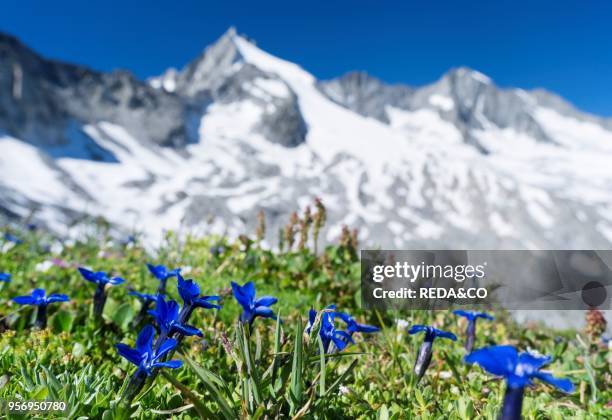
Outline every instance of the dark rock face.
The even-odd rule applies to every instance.
[[[105,155],[81,129],[82,125],[104,121],[115,123],[124,127],[132,136],[140,141],[164,146],[181,147],[189,141],[184,123],[185,105],[177,96],[154,88],[138,80],[128,71],[117,71],[110,73],[101,73],[82,67],[44,59],[23,45],[14,37],[0,34],[0,126],[4,132],[34,145],[49,149],[52,155],[95,159],[112,160],[107,151]],[[75,142],[81,143],[77,149],[68,147],[75,135],[80,138]]]
[[[386,84],[362,72],[349,73],[336,79],[320,82],[319,87],[324,94],[337,103],[362,115],[375,118],[389,124],[387,106],[410,111],[422,109],[434,109],[443,119],[452,123],[463,133],[464,141],[486,152],[473,135],[474,131],[487,129],[484,124],[490,124],[500,129],[511,128],[517,132],[532,137],[541,142],[555,143],[550,134],[533,118],[533,110],[538,105],[553,109],[565,116],[586,121],[593,121],[608,128],[612,127],[611,120],[597,118],[582,113],[558,96],[542,90],[538,90],[528,93],[519,89],[501,89],[485,76],[469,68],[461,67],[450,71],[435,83],[416,89],[407,86]],[[447,106],[440,106],[435,101],[438,97],[448,101]]]
[[[217,103],[232,103],[249,100],[258,104],[265,110],[256,129],[269,141],[288,147],[296,147],[306,141],[307,125],[302,116],[296,95],[287,84],[275,75],[266,72],[246,62],[237,47],[235,42],[236,32],[231,27],[217,42],[209,47],[195,60],[187,65],[184,70],[172,75],[175,86],[174,91],[188,102],[201,105],[202,98],[210,98]],[[280,95],[256,93],[257,83],[260,80],[281,85],[286,94]]]
[[[350,72],[336,79],[325,81],[319,83],[319,89],[335,102],[344,106],[362,115],[375,118],[384,122],[389,122],[388,116],[385,110],[386,106],[393,106],[402,109],[410,109],[411,99],[414,89],[403,85],[389,85],[371,76],[364,72]]]

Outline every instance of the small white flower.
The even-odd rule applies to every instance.
[[[439,372],[439,377],[442,379],[448,379],[452,377],[452,373],[449,371],[443,371]]]
[[[12,242],[5,242],[2,247],[1,249],[2,253],[6,253],[16,245]]]
[[[48,260],[36,264],[35,269],[35,271],[40,272],[46,272],[54,265],[52,261]]]
[[[397,321],[397,328],[401,330],[406,329],[410,324],[407,320],[399,319]]]
[[[192,272],[193,268],[192,266],[185,266],[181,268],[181,274],[186,275],[190,274]]]
[[[343,385],[340,385],[339,388],[339,394],[341,395],[345,395],[349,394],[350,391],[349,388]]]
[[[527,353],[528,353],[534,357],[543,358],[547,356],[543,354],[536,350],[529,347],[527,349]]]
[[[62,253],[63,249],[64,248],[62,243],[60,241],[56,241],[51,245],[50,249],[51,253],[55,255],[59,255]]]

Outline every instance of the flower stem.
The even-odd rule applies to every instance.
[[[179,322],[183,324],[186,324],[191,316],[194,310],[195,309],[193,305],[186,305],[188,306],[184,306],[179,315]]]
[[[417,376],[417,383],[422,378],[430,364],[432,357],[432,349],[433,341],[425,340],[420,347],[419,351],[414,367],[414,372]]]
[[[466,339],[465,348],[468,354],[472,351],[474,345],[475,339],[476,325],[476,321],[474,320],[470,320],[467,327],[466,334],[467,338]]]
[[[163,295],[165,295],[166,291],[167,277],[166,279],[160,280],[160,284],[158,290],[158,294]]]
[[[37,311],[37,315],[34,326],[39,329],[45,329],[47,325],[47,306],[45,305],[39,305]]]
[[[97,286],[94,294],[93,311],[94,319],[97,320],[101,319],[106,299],[105,288],[103,284]]]
[[[123,402],[129,405],[132,401],[140,392],[146,383],[147,375],[143,372],[141,370],[137,370],[131,378],[123,393],[122,398]]]
[[[136,316],[133,321],[133,325],[135,326],[139,325],[146,316],[150,307],[150,302],[143,302],[140,310]]]
[[[524,387],[519,387],[515,388],[507,385],[504,398],[504,404],[502,409],[501,420],[520,420],[521,418],[522,405],[524,392]]]

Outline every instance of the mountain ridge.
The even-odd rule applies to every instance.
[[[387,84],[362,72],[322,82],[296,64],[274,57],[231,29],[183,68],[171,70],[156,78],[141,82],[128,72],[90,73],[71,79],[61,65],[50,72],[28,67],[23,54],[3,47],[0,35],[0,134],[1,210],[11,217],[26,217],[34,207],[39,209],[34,219],[61,233],[70,234],[70,223],[86,214],[104,217],[120,230],[142,230],[154,240],[166,229],[236,235],[254,227],[257,210],[262,209],[268,218],[268,244],[272,246],[279,227],[286,222],[292,210],[303,209],[317,195],[328,205],[330,224],[324,239],[337,238],[344,223],[361,228],[361,240],[374,246],[555,248],[609,246],[612,241],[612,203],[607,192],[612,184],[612,171],[606,169],[605,157],[612,149],[612,133],[608,121],[579,111],[552,93],[497,87],[491,79],[465,66],[449,71],[433,84],[417,87]],[[55,71],[64,85],[53,84]],[[24,94],[14,96],[16,83]]]

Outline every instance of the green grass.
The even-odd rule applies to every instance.
[[[64,247],[60,255],[53,255],[43,249],[52,240],[41,234],[23,234],[25,241],[0,255],[0,270],[12,273],[13,281],[0,287],[0,401],[46,400],[67,402],[68,412],[54,414],[59,417],[119,418],[123,417],[230,418],[356,418],[379,419],[432,418],[497,418],[504,392],[504,383],[476,368],[462,363],[464,322],[447,311],[434,312],[416,311],[401,314],[360,311],[359,263],[347,245],[327,247],[318,257],[308,250],[277,253],[260,249],[253,242],[247,251],[241,241],[231,243],[219,238],[188,238],[183,244],[170,234],[154,258],[139,246],[115,245],[92,239]],[[158,283],[146,270],[145,262],[163,263],[171,267],[192,267],[186,278],[195,278],[204,293],[224,296],[222,311],[199,310],[189,322],[202,330],[205,340],[189,337],[183,342],[178,356],[186,362],[181,369],[164,371],[127,407],[121,406],[119,398],[126,379],[136,369],[118,355],[113,345],[121,341],[132,345],[140,327],[131,324],[140,304],[128,294],[128,285],[141,292],[155,293]],[[540,383],[526,392],[523,413],[526,419],[611,418],[611,356],[609,351],[573,331],[557,332],[541,327],[518,326],[504,313],[497,313],[495,322],[480,322],[476,347],[492,344],[512,344],[523,350],[528,348],[556,356],[550,368],[555,374],[572,377],[577,392],[568,396]],[[380,333],[356,337],[356,344],[337,357],[321,357],[316,331],[310,337],[302,333],[310,306],[320,309],[333,302],[363,322],[384,327]],[[243,331],[235,322],[241,310],[230,294],[230,281],[244,282],[253,279],[259,295],[269,294],[280,298],[273,310],[281,314],[282,324],[266,319],[256,319],[253,331]],[[434,358],[426,376],[415,386],[411,368],[422,336],[407,336],[406,329],[397,327],[398,318],[407,323],[431,324],[457,334],[459,342],[441,340],[434,346]],[[35,287],[70,295],[71,302],[49,306],[49,327],[42,331],[31,330],[34,309],[15,305],[9,298],[29,293]],[[129,283],[110,289],[103,320],[92,320],[90,313],[94,286],[81,278],[75,267],[85,266],[122,276]],[[57,257],[70,267],[53,266],[45,272],[37,271],[36,265]],[[221,257],[212,256],[209,247],[222,243],[226,250]],[[169,280],[170,297],[179,301],[174,280]]]

